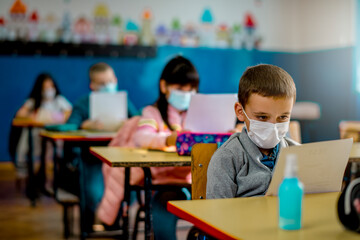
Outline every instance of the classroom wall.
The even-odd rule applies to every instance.
[[[3,104],[0,133],[0,161],[9,160],[7,149],[7,141],[12,117],[27,97],[37,75],[45,70],[53,74],[65,96],[72,102],[89,91],[87,71],[90,65],[102,60],[113,66],[119,81],[119,87],[128,91],[129,96],[138,108],[154,102],[158,94],[157,85],[160,73],[167,60],[176,54],[182,54],[192,60],[197,68],[201,78],[200,91],[204,93],[227,93],[236,92],[240,76],[248,66],[260,63],[270,63],[282,67],[292,75],[297,86],[298,100],[315,101],[321,103],[322,119],[311,122],[302,122],[303,142],[334,139],[338,138],[338,121],[345,119],[360,119],[360,100],[355,88],[357,83],[356,72],[355,51],[359,51],[359,37],[355,46],[355,22],[360,26],[359,14],[355,16],[355,7],[359,10],[359,0],[356,6],[352,0],[277,0],[267,1],[255,0],[231,1],[233,8],[226,8],[222,1],[196,1],[185,11],[189,14],[181,14],[186,10],[175,7],[165,0],[153,0],[151,6],[157,21],[166,20],[177,13],[185,17],[184,22],[197,19],[204,5],[210,5],[216,13],[216,20],[233,22],[238,12],[253,11],[258,23],[258,32],[264,36],[261,50],[248,50],[197,48],[186,48],[166,46],[159,47],[157,57],[148,59],[124,58],[63,57],[44,57],[0,56],[0,100]],[[39,6],[39,10],[44,11],[51,6],[53,10],[69,7],[80,14],[91,14],[92,8],[84,8],[80,1],[33,0],[29,1],[23,0],[30,5]],[[126,18],[139,16],[142,8],[148,5],[148,1],[114,1],[109,0],[105,3],[112,5]],[[2,0],[0,4],[0,16],[5,13],[12,0]],[[94,6],[97,0],[87,0],[87,6]],[[185,4],[193,2],[185,0]]]
[[[126,21],[131,20],[141,26],[141,17],[144,9],[151,9],[153,17],[152,26],[154,30],[160,24],[165,24],[170,27],[170,24],[174,18],[178,18],[182,26],[191,23],[199,27],[202,13],[205,8],[209,8],[213,16],[215,26],[224,23],[231,27],[235,24],[243,24],[245,13],[251,13],[254,17],[256,24],[256,34],[262,38],[261,49],[269,51],[284,51],[295,52],[353,46],[355,39],[355,28],[354,24],[355,12],[355,0],[226,0],[226,4],[221,0],[182,0],[180,5],[177,1],[159,0],[139,0],[135,1],[130,0],[22,0],[27,6],[29,12],[37,10],[40,19],[40,23],[45,21],[47,14],[53,14],[56,18],[57,24],[61,24],[64,13],[69,12],[73,22],[79,17],[94,18],[93,12],[98,3],[104,3],[108,6],[111,16],[118,14],[122,19],[124,28]],[[9,18],[9,10],[14,0],[0,0],[0,17]]]

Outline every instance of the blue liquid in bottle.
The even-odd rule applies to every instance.
[[[297,159],[296,155],[288,155],[286,161],[286,165],[285,169],[284,178],[279,188],[278,199],[279,197],[279,228],[286,230],[297,230],[301,228],[302,210],[302,201],[304,192],[302,184],[297,177]]]

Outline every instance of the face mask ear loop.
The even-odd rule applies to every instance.
[[[242,107],[242,110],[247,119],[250,121],[250,120],[246,113],[244,109],[244,107]]]

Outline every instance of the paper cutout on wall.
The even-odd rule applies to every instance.
[[[45,18],[39,15],[37,9],[31,9],[29,13],[26,5],[20,0],[15,0],[9,10],[9,18],[0,16],[0,40],[10,40],[55,42],[74,43],[117,44],[150,46],[157,45],[170,45],[188,47],[201,47],[236,48],[234,49],[246,48],[250,50],[254,48],[259,48],[262,39],[257,30],[257,23],[253,14],[249,12],[238,20],[244,19],[242,23],[237,22],[232,25],[222,23],[215,25],[214,14],[210,8],[204,8],[199,17],[199,23],[187,22],[181,24],[181,19],[175,16],[171,23],[161,23],[157,26],[153,26],[153,12],[148,8],[143,10],[141,16],[138,20],[128,20],[124,25],[120,15],[111,13],[108,5],[101,3],[95,5],[90,17],[85,15],[72,19],[70,10],[65,10],[60,19],[56,19],[55,15],[51,14],[47,14]]]
[[[125,45],[132,46],[137,44],[139,39],[139,28],[136,24],[136,23],[131,20],[128,20],[127,25],[126,23],[126,28],[125,33],[123,39],[123,44]]]
[[[142,15],[142,27],[141,31],[140,40],[141,45],[148,46],[153,45],[155,44],[155,40],[153,34],[151,24],[152,26],[152,13],[149,9],[145,9]]]

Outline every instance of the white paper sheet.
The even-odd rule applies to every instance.
[[[201,132],[222,133],[227,132],[235,128],[236,118],[234,107],[235,102],[237,101],[236,94],[196,94],[192,96],[190,104],[185,121],[184,129],[189,130],[195,132]]]
[[[286,161],[286,156],[289,154],[296,154],[298,159],[298,177],[303,184],[305,193],[312,193],[335,192],[340,191],[344,173],[349,157],[352,146],[352,139],[345,139],[339,140],[318,142],[305,144],[298,146],[293,146],[282,149],[276,164],[275,167],[270,185],[267,191],[266,195],[277,195],[279,186],[283,178]]]
[[[115,130],[121,125],[123,121],[127,119],[127,92],[123,91],[119,91],[121,92],[112,93],[92,92],[90,96],[90,120],[97,120],[101,121],[104,125],[106,130]]]

